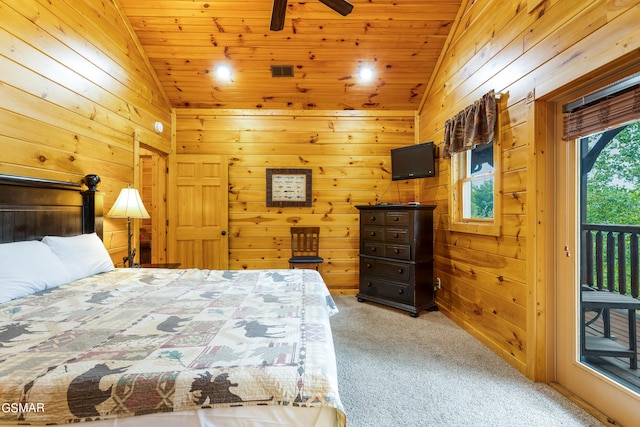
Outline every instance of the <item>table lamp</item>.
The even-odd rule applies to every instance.
[[[122,189],[116,201],[107,214],[107,217],[116,218],[127,218],[128,244],[128,256],[123,258],[124,263],[130,267],[139,267],[139,264],[134,263],[136,249],[132,249],[131,218],[151,218],[144,205],[137,189],[129,187]]]

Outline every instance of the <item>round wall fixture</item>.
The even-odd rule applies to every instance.
[[[154,123],[154,127],[157,133],[162,133],[163,129],[163,124],[161,122],[157,121]]]

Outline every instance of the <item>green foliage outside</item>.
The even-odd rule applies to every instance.
[[[640,226],[640,122],[636,122],[625,127],[600,153],[587,177],[586,206],[587,204],[586,223],[593,224],[624,225]],[[626,234],[625,239],[625,263],[627,289],[626,294],[631,294],[630,234]],[[619,264],[617,250],[612,255],[615,259],[615,282],[612,287],[619,292],[618,274]],[[599,133],[588,137],[588,146],[591,150],[603,134]],[[607,266],[605,261],[603,274],[606,287]],[[609,255],[605,246],[605,260]]]
[[[587,189],[587,213],[586,222],[594,224],[640,225],[640,121],[628,126],[615,137],[600,154],[588,176]],[[589,136],[589,148],[593,146],[601,134]]]
[[[472,218],[485,219],[493,219],[494,201],[494,189],[493,187],[494,179],[487,179],[482,181],[479,185],[473,185],[471,193],[471,214]]]

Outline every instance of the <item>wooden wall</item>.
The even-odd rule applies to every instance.
[[[110,208],[121,188],[134,181],[134,132],[138,135],[139,142],[167,153],[170,149],[170,134],[171,110],[147,63],[115,5],[109,1],[22,1],[0,0],[0,126],[0,173],[22,175],[78,182],[88,173],[98,174],[103,179],[99,189],[105,193],[105,210]],[[126,224],[124,220],[107,220],[105,224],[105,244],[119,264],[126,251]],[[165,124],[165,132],[159,135],[152,128],[157,119]]]
[[[533,328],[536,317],[545,317],[533,296],[539,276],[531,248],[535,233],[536,191],[534,173],[536,146],[532,102],[611,63],[640,53],[640,2],[613,0],[467,0],[425,97],[416,122],[414,112],[203,110],[181,109],[176,111],[176,150],[181,153],[211,153],[227,155],[229,163],[230,268],[286,268],[289,254],[288,229],[293,224],[322,226],[321,254],[328,260],[321,270],[331,289],[353,291],[357,288],[358,223],[356,205],[379,201],[404,202],[413,199],[416,190],[422,203],[436,203],[436,276],[442,278],[443,289],[438,292],[438,302],[445,312],[520,370],[530,375],[535,353],[542,343]],[[170,152],[171,110],[164,94],[116,5],[108,0],[0,1],[0,172],[78,182],[87,172],[101,175],[106,209],[112,205],[120,189],[136,179],[133,172],[139,143],[164,153]],[[499,139],[502,156],[503,234],[497,238],[449,231],[449,161],[440,160],[438,178],[391,185],[389,174],[389,149],[423,141],[441,141],[444,121],[491,89],[502,92]],[[309,208],[267,208],[265,201],[265,168],[311,168],[313,172],[313,206]],[[125,220],[105,220],[105,242],[115,260],[120,260],[126,245]],[[152,127],[157,119],[166,125],[163,134],[157,134]]]
[[[288,268],[287,260],[290,255],[290,226],[320,226],[320,255],[326,259],[320,271],[331,290],[355,293],[358,283],[359,217],[355,206],[383,201],[390,202],[413,200],[415,184],[408,182],[391,183],[389,149],[415,143],[415,112],[302,111],[210,110],[178,109],[176,113],[176,152],[190,154],[217,154],[227,156],[229,165],[229,268],[237,269]],[[266,207],[266,168],[303,168],[312,170],[312,207]]]
[[[463,6],[458,26],[450,38],[450,45],[441,58],[441,63],[420,111],[419,140],[442,141],[444,122],[491,89],[501,93],[498,136],[502,165],[502,184],[500,200],[502,204],[502,234],[498,237],[454,232],[450,231],[450,160],[439,160],[440,173],[437,180],[423,180],[418,191],[422,203],[436,203],[435,220],[435,276],[442,278],[442,289],[437,292],[437,301],[442,310],[530,378],[544,379],[545,327],[536,323],[549,321],[553,307],[545,307],[545,301],[536,297],[538,283],[544,279],[546,273],[536,259],[552,243],[536,232],[542,225],[536,219],[542,208],[536,202],[544,188],[536,188],[536,158],[545,154],[536,143],[535,100],[612,63],[638,54],[640,34],[640,2],[595,0],[579,1],[537,0],[504,1],[476,0]]]

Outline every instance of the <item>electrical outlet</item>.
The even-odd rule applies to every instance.
[[[436,287],[437,289],[441,289],[441,280],[438,276],[436,279]]]

